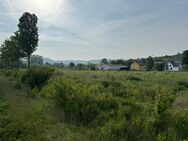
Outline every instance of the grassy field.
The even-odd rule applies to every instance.
[[[38,140],[65,141],[149,141],[153,140],[160,141],[188,141],[188,72],[141,72],[89,71],[75,71],[67,70],[55,72],[49,80],[39,87],[30,88],[26,83],[20,81],[24,72],[16,71],[11,72],[7,77],[0,75],[0,82],[0,140],[5,141],[36,141]],[[35,82],[32,78],[32,84]],[[22,86],[17,88],[18,84]]]

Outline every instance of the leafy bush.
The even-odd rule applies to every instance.
[[[80,123],[84,125],[88,125],[90,123],[103,111],[107,111],[112,110],[118,106],[118,104],[111,96],[99,95],[93,95],[89,93],[84,88],[84,86],[79,85],[73,81],[68,80],[66,81],[61,78],[49,82],[51,83],[49,84],[50,85],[41,92],[46,94],[44,95],[50,95],[54,97],[55,102],[58,107],[62,108],[63,111],[65,116],[65,120],[76,123]]]
[[[160,115],[164,113],[173,103],[175,98],[174,92],[168,89],[160,87],[159,90],[158,94],[156,98],[156,113]]]
[[[128,76],[127,79],[128,80],[141,81],[142,79],[138,77],[132,76]]]
[[[188,81],[180,81],[179,80],[178,85],[183,86],[186,88],[188,88]]]
[[[32,89],[36,87],[39,88],[41,88],[52,75],[54,71],[54,69],[45,67],[41,67],[43,68],[37,68],[28,70],[22,77],[22,82],[26,84]]]
[[[154,132],[154,122],[150,119],[149,114],[153,118],[154,113],[150,112],[152,107],[144,108],[142,105],[138,104],[134,101],[128,99],[126,100],[116,95],[110,95],[105,94],[106,90],[99,87],[93,87],[98,83],[92,84],[92,88],[101,89],[98,94],[91,92],[95,91],[88,89],[88,85],[86,80],[81,81],[66,76],[62,76],[64,77],[55,78],[48,82],[48,85],[42,89],[41,93],[49,98],[53,101],[55,105],[55,109],[60,108],[63,114],[64,118],[64,122],[89,128],[95,129],[98,134],[96,137],[96,140],[124,140],[128,139],[133,140],[146,140],[152,139]],[[117,91],[122,88],[121,83],[108,81],[106,82],[102,82],[102,86],[106,87],[107,91],[113,93],[111,87],[113,84]],[[147,119],[145,119],[145,115],[143,111],[147,111],[149,115]]]
[[[7,124],[2,124],[4,125],[0,127],[0,136],[1,141],[33,141],[42,141],[47,140],[47,139],[44,134],[44,129],[39,128],[36,124],[32,123],[24,123],[20,121],[15,121],[17,122],[11,121],[7,122],[5,123]]]
[[[52,78],[48,81],[49,77],[43,75],[46,70],[40,70],[37,68],[29,71],[11,72],[10,76],[15,79],[19,80],[21,78],[22,81],[32,88],[31,95],[34,96],[39,93],[43,95],[42,100],[45,96],[45,102],[50,103],[50,111],[52,108],[52,114],[55,118],[54,124],[57,121],[58,126],[55,125],[55,135],[50,139],[55,140],[70,140],[97,141],[101,140],[106,141],[122,141],[126,140],[137,141],[167,141],[186,140],[188,137],[187,133],[188,131],[188,114],[186,108],[187,108],[185,96],[187,98],[187,73],[183,72],[179,73],[168,73],[168,76],[161,72],[153,72],[135,73],[131,74],[126,72],[102,72],[98,71],[94,72],[86,71],[77,71],[63,72],[63,76],[57,76]],[[40,136],[42,141],[43,134],[38,130],[36,134],[29,130],[36,130],[42,126],[35,124],[35,122],[42,120],[47,115],[37,112],[35,114],[31,113],[26,118],[32,120],[28,122],[24,121],[19,123],[21,126],[19,128],[12,123],[8,126],[9,121],[5,120],[0,120],[0,126],[10,127],[9,129],[3,130],[17,137],[15,133],[17,131],[26,138],[19,138],[22,140],[40,140],[32,136]],[[178,101],[182,106],[177,106],[175,99],[182,95],[182,98]],[[36,105],[35,111],[37,111],[41,108]],[[0,112],[4,105],[3,102],[0,106]],[[59,123],[64,125],[64,128],[59,127]],[[40,118],[36,119],[36,115],[40,115]],[[38,80],[38,78],[43,79],[45,81]],[[47,73],[51,77],[51,73]],[[26,122],[27,126],[23,123]],[[32,119],[35,119],[34,123]]]
[[[6,76],[11,76],[14,70],[8,70],[10,69],[6,70],[3,71]]]
[[[187,139],[188,137],[188,133],[187,135],[188,131],[188,111],[186,110],[182,110],[184,111],[181,111],[177,113],[175,119],[176,117],[176,124],[177,134],[183,139]]]
[[[121,83],[117,81],[113,80],[109,80],[111,81],[101,81],[101,85],[102,85],[104,90],[102,91],[108,91],[109,95],[110,93],[114,96],[122,96],[126,95],[126,86],[125,86]]]

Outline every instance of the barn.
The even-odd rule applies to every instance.
[[[117,71],[130,70],[128,66],[122,65],[102,65],[98,67],[100,70],[110,70]]]
[[[145,71],[146,69],[145,65],[143,63],[137,62],[133,62],[131,65],[130,70],[135,71]]]

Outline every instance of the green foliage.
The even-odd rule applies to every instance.
[[[163,63],[157,63],[159,64],[155,64],[155,69],[159,71],[164,71],[165,67]]]
[[[44,136],[43,132],[43,129],[39,128],[38,127],[37,125],[32,123],[32,124],[25,123],[20,121],[19,122],[15,122],[11,121],[7,124],[4,124],[4,125],[0,127],[0,136],[2,141],[26,141],[24,140],[31,141],[37,141],[46,140],[48,139]]]
[[[54,63],[53,66],[57,68],[64,68],[65,66],[63,63],[63,62],[59,63]]]
[[[13,72],[13,70],[11,70],[7,69],[9,70],[4,70],[4,74],[7,76],[11,76],[11,75]]]
[[[127,140],[136,141],[167,141],[186,140],[188,136],[188,116],[186,103],[183,107],[177,105],[177,97],[183,94],[186,99],[188,89],[186,80],[188,79],[186,72],[176,73],[170,73],[166,74],[162,72],[117,72],[85,71],[72,71],[66,72],[64,71],[62,76],[54,76],[48,81],[35,81],[36,78],[43,78],[44,71],[49,71],[48,68],[37,68],[33,70],[20,72],[15,70],[8,72],[8,75],[14,79],[22,78],[20,79],[27,84],[27,79],[35,79],[31,81],[32,86],[31,95],[35,97],[39,93],[42,99],[48,101],[50,104],[51,115],[54,119],[53,125],[53,129],[49,130],[49,137],[53,140],[97,141],[101,140],[106,141],[123,141]],[[32,104],[36,107],[25,117],[30,121],[18,122],[21,124],[20,128],[14,125],[13,121],[10,121],[10,127],[11,126],[17,130],[26,138],[22,138],[26,140],[28,136],[32,136],[36,140],[33,136],[39,136],[42,140],[45,135],[43,130],[38,130],[36,129],[44,126],[39,123],[34,124],[33,122],[39,121],[45,118],[45,113],[41,112],[43,108],[37,104]],[[4,124],[5,132],[9,133],[9,129]],[[10,128],[11,133],[16,137],[14,130]],[[29,130],[37,130],[35,133],[31,132],[25,132]],[[30,126],[25,127],[25,122]],[[9,122],[4,120],[3,123]]]
[[[186,64],[183,65],[183,70],[188,71],[188,65]]]
[[[177,82],[179,84],[177,85],[185,86],[183,87],[188,88],[188,81],[181,81]]]
[[[121,59],[116,59],[118,60],[112,60],[111,59],[110,64],[125,65],[129,67],[131,66],[131,64],[135,61],[132,59],[125,60]]]
[[[174,98],[175,98],[173,93],[174,92],[168,89],[165,89],[160,87],[158,93],[157,97],[156,98],[156,106],[157,110],[156,108],[157,111],[156,111],[158,115],[160,115],[164,113],[172,104],[174,102]]]
[[[109,64],[108,60],[105,58],[103,59],[102,59],[100,63],[101,65],[108,64]]]
[[[80,63],[76,65],[75,68],[79,70],[86,70],[87,68],[88,67],[84,64],[80,64]]]
[[[16,64],[17,68],[19,64],[19,59],[22,57],[24,57],[24,55],[21,47],[16,36],[11,36],[10,39],[4,41],[4,42],[1,47],[0,52],[1,50],[1,58],[4,63],[8,66],[13,68]]]
[[[53,68],[41,67],[42,68],[37,68],[28,70],[22,77],[22,82],[27,85],[32,89],[36,87],[39,88],[41,88],[52,75],[54,71],[54,69]]]
[[[178,54],[170,56],[168,55],[163,56],[159,57],[154,57],[153,60],[154,58],[154,62],[167,62],[176,60],[177,61],[181,61],[182,59],[182,54],[178,53]]]
[[[188,70],[188,50],[187,50],[183,52],[182,57],[182,62],[183,68],[184,70]]]
[[[138,77],[133,76],[129,76],[125,79],[129,80],[140,81],[141,81],[143,80]]]
[[[65,120],[67,120],[70,122],[76,123],[80,123],[84,125],[88,125],[90,123],[98,116],[100,112],[108,110],[111,108],[112,109],[117,106],[117,104],[111,97],[107,97],[102,95],[98,95],[94,96],[83,89],[84,85],[78,85],[73,81],[69,80],[64,82],[62,78],[58,78],[58,79],[50,81],[50,85],[43,90],[44,95],[50,95],[54,96],[55,103],[56,103],[58,107],[62,108],[63,111],[65,116]],[[55,88],[55,89],[52,88],[56,87]]]
[[[21,70],[15,69],[9,70],[11,69],[5,70],[4,69],[4,74],[10,78],[10,79],[14,81],[14,87],[18,89],[22,88],[22,84],[23,85],[29,86],[32,90],[33,89],[36,87],[36,89],[40,89],[52,75],[54,71],[54,69],[49,67],[38,67],[40,68],[35,68],[28,70]],[[31,94],[34,95],[36,94]],[[32,91],[31,93],[33,93]]]
[[[91,70],[96,70],[96,65],[92,63],[88,63],[87,66],[88,69]]]
[[[48,139],[46,135],[46,131],[45,131],[48,126],[49,122],[50,123],[44,111],[45,108],[41,101],[35,102],[33,101],[30,106],[27,110],[29,110],[27,112],[23,109],[28,106],[29,103],[26,103],[29,101],[24,101],[24,105],[20,105],[20,103],[16,103],[16,107],[14,110],[15,105],[10,105],[13,103],[8,103],[10,99],[8,98],[7,97],[6,91],[1,91],[1,88],[0,91],[0,140],[3,141],[48,141]],[[23,116],[18,114],[17,113],[19,108],[21,108],[21,114],[23,114]],[[11,93],[12,97],[17,98],[19,98],[14,96],[12,96],[16,93]],[[20,116],[15,118],[11,115],[14,115],[14,114],[18,116]],[[26,100],[24,98],[20,96],[19,99],[20,97],[22,100]],[[13,100],[14,104],[16,101],[14,98]],[[2,80],[0,80],[0,83],[2,83]],[[14,109],[12,112],[12,108]],[[11,86],[7,86],[10,87],[11,89]],[[8,91],[11,92],[11,90]],[[20,107],[23,106],[25,107]]]
[[[176,115],[176,124],[177,134],[181,136],[183,139],[187,139],[188,135],[187,136],[188,130],[188,111],[186,110],[185,110],[178,112]]]
[[[183,52],[182,59],[182,65],[188,65],[188,50],[187,50]]]
[[[69,65],[69,66],[72,70],[75,66],[75,65],[72,61]]]
[[[110,64],[120,64],[118,65],[122,64],[120,65],[125,65],[126,63],[127,62],[122,59],[118,59],[116,60],[112,60],[111,59]]]
[[[35,14],[31,14],[27,12],[23,14],[21,18],[20,16],[18,27],[19,27],[19,29],[16,33],[17,37],[18,38],[22,48],[23,52],[27,55],[28,61],[28,68],[30,68],[30,60],[31,54],[35,51],[37,46],[38,46],[38,30],[37,25],[38,19],[36,15]]]
[[[154,66],[154,62],[152,57],[150,55],[146,60],[146,67],[148,71],[152,70],[152,69]]]
[[[102,72],[76,72],[65,73],[63,76],[57,78],[51,79],[44,89],[40,92],[54,102],[54,109],[60,109],[59,113],[62,113],[64,122],[70,125],[74,125],[79,129],[83,128],[84,132],[88,132],[85,134],[79,134],[80,140],[89,140],[93,141],[104,140],[112,141],[127,140],[147,140],[173,140],[185,139],[187,130],[187,122],[181,123],[182,118],[186,119],[185,114],[180,118],[172,109],[172,107],[176,97],[175,92],[179,91],[178,89],[174,89],[172,85],[165,81],[168,79],[163,80],[164,77],[168,77],[172,78],[173,75],[170,76],[163,73],[134,73],[128,74],[121,72],[115,73],[117,72],[106,73],[102,74]],[[184,85],[186,82],[177,81],[177,84],[175,81],[174,86],[180,85]],[[71,135],[70,130],[69,134],[66,134],[66,138],[73,139],[73,132]],[[155,81],[156,81],[162,85],[157,86]],[[182,133],[178,132],[182,130]]]

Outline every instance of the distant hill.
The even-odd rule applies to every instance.
[[[168,55],[157,57],[152,58],[154,59],[154,62],[162,62],[175,61],[181,61],[182,59],[182,54],[179,53],[175,55],[170,55],[170,56]]]
[[[83,60],[55,60],[48,58],[44,58],[43,60],[44,64],[47,62],[51,64],[58,63],[62,63],[62,62],[66,65],[70,64],[72,62],[76,64],[86,64],[91,63],[96,64],[100,64],[100,60],[87,60],[89,61]],[[156,57],[153,57],[155,63],[156,62],[161,62],[176,61],[181,61],[182,59],[182,54],[179,53],[175,55],[168,55]],[[108,61],[112,61],[112,59],[108,59]],[[145,59],[147,58],[142,58]],[[137,59],[132,59],[135,60]]]
[[[51,64],[59,63],[63,63],[62,62],[66,65],[70,64],[72,62],[76,64],[80,64],[78,63],[83,64],[89,64],[87,63],[99,64],[100,62],[100,60],[87,60],[89,61],[81,60],[55,60],[48,58],[44,58],[43,60],[44,64],[47,62]]]

